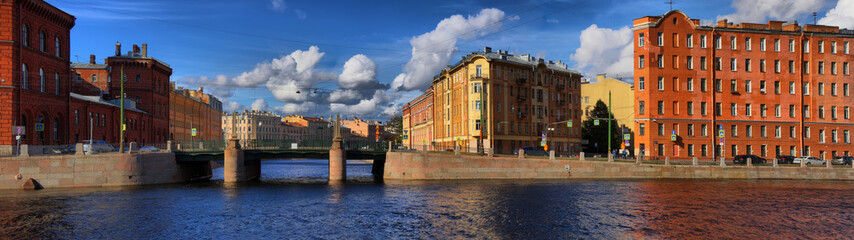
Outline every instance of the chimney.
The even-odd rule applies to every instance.
[[[484,52],[486,53],[490,53],[491,51],[491,47],[484,47]]]
[[[597,81],[601,81],[605,79],[606,78],[606,74],[598,74],[597,77]]]
[[[144,43],[143,42],[141,51],[142,57],[148,57],[147,52],[147,45],[148,47],[147,43]]]
[[[96,58],[94,54],[91,54],[90,57],[90,64],[96,64]]]
[[[115,46],[116,49],[115,54],[116,56],[120,56],[121,54],[121,45],[118,41]]]
[[[134,54],[138,54],[140,53],[140,49],[138,45],[134,44],[133,46],[133,50],[132,48]]]

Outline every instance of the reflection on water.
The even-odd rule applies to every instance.
[[[519,239],[537,238],[561,239],[574,238],[666,238],[670,239],[701,238],[777,239],[782,238],[847,238],[854,235],[854,183],[827,181],[674,181],[660,180],[638,181],[420,181],[372,183],[370,163],[348,162],[348,183],[344,185],[326,185],[327,166],[324,160],[282,160],[262,162],[262,181],[225,187],[221,179],[221,169],[217,169],[213,182],[203,183],[125,188],[69,189],[33,191],[0,191],[0,239],[61,238],[115,239],[119,238],[160,239],[236,238],[263,239],[288,238],[355,239],[368,238],[419,238],[436,239],[459,238]]]

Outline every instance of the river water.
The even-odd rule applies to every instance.
[[[348,163],[348,176],[351,180],[345,185],[326,185],[327,164],[325,160],[277,160],[262,162],[262,181],[231,186],[224,186],[220,168],[211,182],[124,188],[51,189],[37,191],[0,191],[0,239],[332,239],[444,239],[453,238],[496,239],[565,239],[580,238],[629,239],[736,238],[740,239],[847,238],[854,236],[854,183],[833,181],[689,181],[685,180],[591,181],[566,180],[446,181],[418,181],[374,183],[370,175],[370,164],[352,161]]]

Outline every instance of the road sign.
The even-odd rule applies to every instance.
[[[624,143],[624,144],[626,147],[630,146],[630,141],[629,140],[625,140]]]
[[[403,135],[403,139],[406,140],[408,139],[408,135]]]
[[[25,132],[26,127],[24,126],[13,126],[12,129],[12,133],[16,135],[25,135],[26,130]]]
[[[426,139],[422,139],[422,143],[426,143]]]
[[[628,141],[628,139],[629,141],[631,137],[630,134],[624,134],[624,140]]]
[[[724,142],[724,138],[719,138],[719,139],[721,146]]]
[[[720,129],[718,133],[719,137],[718,135],[719,138],[724,138],[725,136],[725,131],[722,129]]]
[[[35,131],[44,131],[44,124],[42,123],[36,123],[34,127]]]
[[[126,131],[126,124],[122,124],[122,131]]]
[[[540,145],[543,146],[547,145],[546,144],[546,141],[541,141]]]
[[[195,136],[193,137],[197,136],[197,130],[196,128],[192,128],[191,130],[192,134],[192,136]]]
[[[621,150],[626,148],[626,144],[625,143],[621,143]]]
[[[675,142],[677,138],[677,136],[675,135],[671,135],[671,141],[674,141]]]
[[[597,126],[599,125],[599,120],[597,119],[595,120],[594,121],[594,125]]]
[[[571,120],[567,122],[567,127],[572,127],[573,124]]]

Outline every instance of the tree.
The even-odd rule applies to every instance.
[[[384,140],[392,142],[396,144],[402,144],[402,136],[403,132],[402,115],[395,115],[388,120],[385,125],[385,131],[390,133],[384,136]]]
[[[586,120],[582,122],[582,139],[588,140],[589,143],[585,146],[585,151],[589,152],[604,153],[608,153],[608,119],[613,119],[613,113],[609,113],[607,105],[602,100],[598,100],[593,109],[586,114],[587,118]],[[611,120],[611,150],[619,148],[621,132],[619,127],[619,123],[615,120]],[[594,123],[595,119],[599,119],[599,124],[597,127]]]

